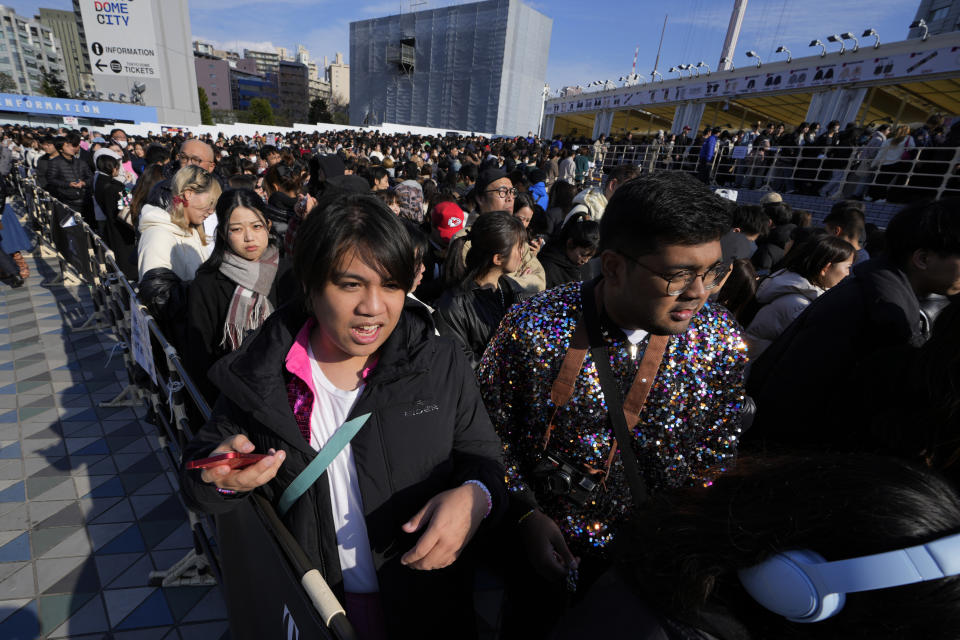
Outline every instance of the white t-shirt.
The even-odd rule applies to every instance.
[[[349,593],[377,593],[379,588],[365,522],[357,472],[351,446],[348,444],[331,463],[326,471],[328,478],[334,522],[345,591]],[[312,347],[308,347],[315,393],[310,425],[310,444],[317,452],[346,421],[363,387],[350,391],[339,389],[328,380],[315,359]]]

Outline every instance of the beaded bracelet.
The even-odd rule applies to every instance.
[[[483,517],[484,519],[491,513],[493,505],[492,499],[492,495],[488,489],[482,482],[478,480],[472,479],[464,482],[463,485],[471,484],[476,486],[480,488],[483,492],[486,498],[487,504],[487,509]]]

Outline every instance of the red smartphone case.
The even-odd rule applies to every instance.
[[[260,454],[231,452],[227,452],[206,458],[187,462],[186,469],[207,469],[212,467],[225,465],[233,469],[243,468],[254,464],[266,456],[266,454]]]

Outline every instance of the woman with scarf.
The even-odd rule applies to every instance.
[[[265,204],[253,191],[246,189],[227,190],[219,199],[216,208],[218,224],[213,252],[210,258],[200,267],[188,293],[188,337],[184,357],[191,375],[211,404],[217,396],[207,381],[207,371],[220,357],[238,348],[246,336],[255,331],[278,306],[294,297],[296,289],[288,261],[280,258],[279,251],[270,233],[271,223],[265,216]]]

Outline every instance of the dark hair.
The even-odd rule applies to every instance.
[[[316,206],[298,231],[293,260],[294,270],[305,294],[320,290],[330,281],[348,254],[353,251],[386,282],[395,282],[406,291],[410,290],[414,281],[416,268],[413,246],[403,224],[381,199],[371,194],[350,193],[335,197],[321,209]]]
[[[865,220],[862,207],[862,203],[857,203],[853,205],[842,203],[838,203],[824,219],[824,226],[842,229],[843,237],[848,238],[856,239],[858,243],[864,242],[866,234],[865,227]]]
[[[378,165],[374,166],[370,166],[360,174],[366,179],[372,190],[375,186],[376,182],[380,181],[385,177],[389,177],[389,174],[386,169],[381,166]]]
[[[764,213],[769,217],[774,226],[782,226],[790,223],[792,219],[792,207],[785,202],[770,202],[762,205]]]
[[[514,199],[513,213],[517,213],[521,209],[525,207],[531,209],[531,213],[534,209],[535,203],[531,194],[521,190]]]
[[[156,163],[164,163],[170,160],[170,150],[165,146],[158,143],[151,143],[145,151],[145,161],[148,165]]]
[[[907,206],[895,215],[888,224],[886,231],[887,254],[902,268],[916,250],[925,249],[943,255],[960,255],[960,198],[955,197],[929,202],[923,202]]]
[[[229,177],[227,183],[231,189],[245,189],[254,190],[257,182],[257,176],[246,174],[237,174]]]
[[[303,183],[303,176],[301,171],[295,166],[290,166],[282,162],[279,162],[270,167],[266,172],[264,176],[264,180],[265,184],[270,186],[272,191],[281,191],[287,193],[294,193],[298,192]]]
[[[269,155],[274,154],[280,154],[280,152],[276,146],[270,145],[264,145],[260,150],[259,154],[261,159],[266,160]]]
[[[762,207],[758,205],[748,204],[736,205],[732,212],[731,219],[731,226],[734,228],[739,228],[744,235],[750,235],[754,234],[765,235],[768,230],[768,217],[764,212]]]
[[[217,226],[213,250],[209,258],[198,268],[198,272],[216,273],[223,262],[224,255],[231,250],[228,241],[228,230],[232,213],[238,208],[245,208],[256,212],[266,226],[268,219],[264,212],[266,207],[263,199],[251,189],[235,188],[223,192],[218,199],[216,204]],[[272,234],[268,234],[270,245],[275,244],[275,238]]]
[[[850,259],[854,253],[854,247],[846,241],[828,233],[823,232],[814,234],[793,246],[783,262],[783,269],[799,274],[811,283],[820,286],[820,272],[829,264],[836,264]]]
[[[733,261],[731,271],[717,297],[717,302],[727,308],[739,321],[740,315],[745,309],[747,304],[754,298],[758,286],[756,269],[749,258],[741,258]]]
[[[641,175],[641,169],[639,165],[631,164],[627,163],[616,166],[606,171],[608,181],[617,180],[621,185],[625,182]]]
[[[147,200],[150,192],[153,187],[164,179],[163,170],[163,165],[154,163],[147,165],[139,177],[136,185],[131,195],[131,202],[130,206],[131,216],[134,228],[138,227],[139,216],[143,206],[147,204]]]
[[[419,169],[417,165],[414,161],[410,160],[403,164],[402,168],[402,172],[403,176],[406,180],[416,180],[419,176]]]
[[[112,177],[115,170],[120,167],[120,161],[114,157],[109,155],[102,155],[96,159],[96,169],[100,172]]]
[[[695,245],[717,240],[730,229],[730,203],[715,194],[705,185],[686,173],[667,171],[633,179],[618,188],[611,198],[600,222],[601,238],[600,249],[622,252],[635,256],[653,253],[662,244]]]
[[[455,239],[449,246],[445,263],[445,285],[449,287],[465,285],[487,274],[494,265],[493,260],[495,255],[507,256],[517,245],[526,240],[526,232],[520,220],[508,213],[500,211],[481,214],[473,224],[468,234]],[[472,243],[464,258],[463,249],[467,239]]]
[[[569,242],[575,248],[591,249],[595,254],[600,245],[600,223],[586,219],[586,213],[576,213],[563,226],[559,235],[560,246],[565,250]]]
[[[794,210],[791,219],[791,224],[804,228],[812,226],[813,217],[811,212],[803,210]]]
[[[410,237],[413,248],[416,265],[422,264],[429,250],[430,245],[429,240],[429,236],[413,223],[410,221],[403,220],[404,226]]]
[[[753,566],[784,550],[811,549],[830,561],[852,558],[929,542],[960,531],[960,496],[940,477],[902,461],[865,454],[817,454],[764,459],[742,457],[734,468],[719,476],[711,485],[661,494],[640,510],[614,545],[621,575],[661,614],[729,640],[810,638],[815,639],[872,638],[953,638],[960,623],[960,580],[956,577],[848,595],[844,609],[830,621],[800,625],[760,607],[741,586],[737,571]]]
[[[573,200],[576,195],[576,190],[574,186],[565,181],[558,181],[551,187],[548,205],[551,208],[560,208],[565,216],[573,206]]]

